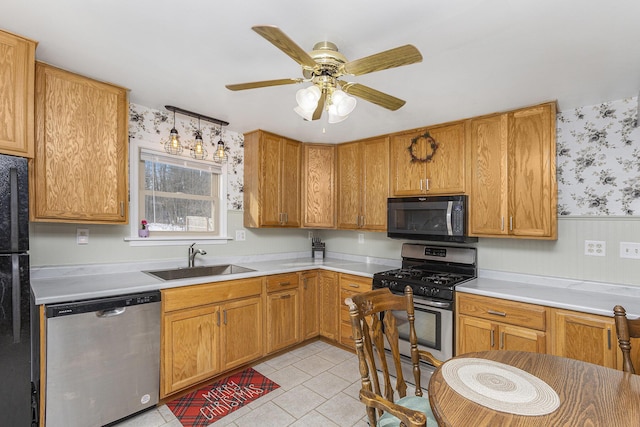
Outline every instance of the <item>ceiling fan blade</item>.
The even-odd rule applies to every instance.
[[[323,91],[317,105],[316,109],[313,114],[312,119],[312,120],[316,120],[320,119],[321,116],[325,105],[326,97],[326,92]]]
[[[406,45],[382,52],[366,57],[345,63],[341,67],[342,74],[357,75],[361,75],[382,70],[411,64],[421,62],[423,58],[418,49],[411,45]]]
[[[294,60],[305,68],[310,69],[315,69],[318,65],[314,59],[276,26],[255,26],[251,28]]]
[[[244,83],[238,84],[231,84],[224,86],[228,89],[234,91],[249,89],[290,84],[300,83],[305,80],[301,78],[290,78],[288,79],[281,79],[264,81]]]
[[[390,110],[394,111],[402,107],[407,102],[403,100],[376,90],[362,84],[339,81],[340,84],[343,91],[351,95],[356,96]]]

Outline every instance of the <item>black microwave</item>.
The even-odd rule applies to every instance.
[[[467,203],[468,199],[466,195],[454,195],[450,196],[440,196],[389,198],[387,209],[387,237],[416,240],[453,242],[461,243],[476,242],[477,238],[467,236]]]

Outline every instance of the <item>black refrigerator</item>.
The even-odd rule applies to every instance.
[[[39,356],[37,311],[32,301],[29,276],[29,235],[28,168],[27,159],[6,155],[0,155],[0,426],[36,426],[38,418],[38,405],[37,398],[39,368],[38,363]]]

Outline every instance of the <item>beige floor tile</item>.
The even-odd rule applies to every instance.
[[[277,383],[281,388],[285,390],[289,390],[300,384],[311,379],[313,377],[292,365],[291,366],[287,366],[269,375],[268,378]]]
[[[353,426],[366,415],[365,406],[357,400],[343,393],[339,393],[318,407],[316,411],[330,419],[335,423],[342,427],[349,427]]]
[[[319,352],[316,354],[319,356],[326,359],[334,364],[338,364],[349,358],[355,358],[357,361],[357,356],[354,354],[341,348],[330,346]]]
[[[336,424],[326,417],[316,411],[312,411],[303,417],[299,419],[293,424],[289,427],[338,427],[338,424]]]
[[[333,363],[321,357],[315,355],[311,355],[295,363],[293,366],[313,376],[317,375],[335,366]]]
[[[326,371],[304,382],[304,385],[308,388],[326,398],[331,398],[346,388],[351,385],[351,383]]]
[[[234,421],[238,427],[279,427],[288,426],[297,420],[294,417],[281,408],[276,405],[272,402],[269,402],[239,418]]]
[[[355,357],[349,358],[334,366],[327,371],[351,383],[352,382],[360,379],[359,364],[358,359]]]
[[[280,387],[266,394],[251,402],[247,405],[249,408],[254,409],[270,401],[284,393],[286,391],[281,387]]]
[[[297,356],[293,355],[289,353],[285,353],[278,356],[268,360],[264,363],[270,366],[277,370],[279,370],[285,367],[293,364],[301,360],[301,358]]]
[[[309,412],[321,404],[325,402],[326,399],[309,389],[301,385],[299,385],[274,399],[271,401],[298,419],[302,417]]]
[[[164,426],[167,422],[156,408],[145,412],[132,418],[130,418],[120,423],[118,423],[118,427],[157,427]]]

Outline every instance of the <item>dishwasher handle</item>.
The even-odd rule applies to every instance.
[[[126,311],[126,307],[120,307],[111,309],[104,310],[100,310],[96,312],[96,316],[99,318],[105,318],[114,317],[122,314]]]

